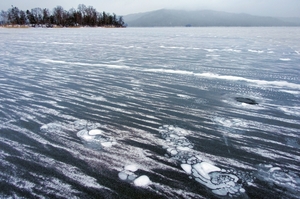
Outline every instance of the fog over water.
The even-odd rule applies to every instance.
[[[212,0],[208,1],[202,0],[184,0],[186,1],[178,0],[154,0],[150,1],[132,0],[115,0],[111,1],[101,0],[77,0],[69,1],[65,0],[37,1],[10,0],[1,2],[0,10],[5,10],[9,8],[13,5],[18,7],[24,10],[38,7],[51,9],[59,5],[63,7],[67,10],[71,8],[77,8],[78,5],[83,3],[88,6],[94,6],[99,12],[104,11],[121,15],[125,15],[142,12],[146,12],[165,8],[166,9],[176,9],[199,10],[207,9],[212,10],[239,13],[244,13],[261,16],[284,17],[300,17],[299,7],[300,9],[300,1],[296,0],[266,0],[262,1],[256,0],[225,0],[227,1],[219,0]]]
[[[0,36],[0,115],[0,198],[32,198],[36,197],[57,198],[233,198],[299,198],[300,188],[300,78],[300,42],[299,28],[135,28],[113,29],[104,28],[18,29],[0,29]]]

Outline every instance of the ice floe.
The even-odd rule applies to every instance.
[[[247,179],[242,179],[236,175],[233,171],[229,170],[222,169],[216,166],[209,162],[205,161],[198,155],[192,152],[193,145],[185,136],[189,134],[190,132],[181,128],[176,127],[171,125],[165,125],[160,127],[159,126],[159,131],[164,139],[166,140],[166,146],[163,147],[166,148],[168,155],[177,160],[181,163],[181,167],[184,171],[198,182],[211,190],[215,194],[221,196],[230,196],[237,195],[245,193],[245,189],[243,187],[243,182]],[[244,175],[240,172],[240,177]]]
[[[134,185],[139,187],[143,187],[147,186],[151,184],[151,181],[148,176],[144,175],[139,176],[134,173],[135,172],[138,170],[138,166],[134,164],[130,165],[128,165],[124,167],[124,169],[120,172],[118,174],[119,179],[133,183]]]

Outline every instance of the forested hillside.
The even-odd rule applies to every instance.
[[[208,26],[300,26],[299,22],[296,23],[297,19],[289,20],[281,18],[256,16],[251,15],[242,13],[238,14],[217,11],[207,10],[185,11],[187,10],[174,10],[162,9],[150,12],[140,13],[124,16],[124,19],[129,27],[165,27],[188,26],[193,26],[197,27]],[[300,21],[300,19],[297,20]]]
[[[1,10],[0,21],[0,25],[12,25],[10,26],[19,25],[28,25],[33,27],[40,26],[50,27],[57,26],[65,27],[86,26],[94,27],[97,26],[106,26],[123,27],[124,25],[123,17],[115,14],[111,14],[104,12],[99,12],[92,6],[86,6],[83,4],[79,4],[77,9],[72,8],[67,11],[61,6],[57,6],[51,10],[47,8],[32,8],[34,9],[24,11],[19,9],[18,7],[13,6],[6,11]]]

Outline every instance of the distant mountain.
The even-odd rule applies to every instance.
[[[174,10],[163,9],[155,11],[128,15],[123,17],[126,24],[130,27],[164,27],[187,26],[247,26],[300,26],[300,19],[296,18],[281,18],[267,17],[255,16],[247,14],[236,14],[224,12],[205,10],[194,11]]]

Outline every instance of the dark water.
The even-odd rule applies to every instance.
[[[300,70],[300,28],[193,28],[95,29],[83,28],[79,29],[0,29],[0,197],[7,198],[231,198],[300,198]]]

